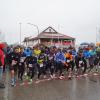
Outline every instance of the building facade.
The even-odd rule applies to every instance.
[[[34,46],[38,44],[40,44],[50,47],[50,46],[63,47],[67,47],[71,46],[74,47],[75,45],[75,38],[62,34],[58,32],[54,29],[51,27],[46,28],[44,31],[43,31],[36,37],[32,38],[34,37],[28,37],[24,39],[24,45],[27,46],[33,47]]]

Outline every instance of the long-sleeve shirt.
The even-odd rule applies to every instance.
[[[55,56],[55,61],[59,63],[60,62],[65,62],[66,60],[66,59],[63,52],[58,52]]]
[[[0,48],[0,58],[1,64],[3,67],[4,63],[4,53]]]

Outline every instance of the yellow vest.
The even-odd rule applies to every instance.
[[[37,55],[39,55],[41,52],[41,50],[34,50],[34,54]]]

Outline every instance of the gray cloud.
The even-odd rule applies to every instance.
[[[0,0],[0,31],[1,29],[4,35],[5,33],[5,40],[9,43],[19,42],[19,24],[21,21],[22,25],[22,40],[25,36],[29,36],[31,35],[35,36],[37,33],[37,32],[36,28],[27,24],[29,22],[38,25],[40,31],[41,31],[47,27],[50,26],[52,26],[57,30],[62,33],[75,37],[77,41],[75,42],[80,43],[84,41],[91,42],[95,42],[96,40],[96,27],[99,27],[100,25],[100,8],[99,3],[100,5],[100,0]],[[59,24],[59,28],[58,30],[58,26]]]

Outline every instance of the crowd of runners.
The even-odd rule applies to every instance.
[[[7,67],[10,71],[11,81],[11,85],[14,86],[16,85],[16,79],[23,82],[24,80],[28,80],[30,83],[34,80],[38,81],[42,79],[49,78],[53,79],[56,77],[58,77],[60,79],[61,79],[66,76],[69,78],[67,79],[72,79],[72,77],[73,75],[77,77],[80,75],[85,75],[83,74],[88,73],[93,70],[94,67],[96,72],[97,71],[98,71],[100,63],[100,49],[93,46],[81,48],[78,48],[78,50],[72,47],[66,48],[47,47],[44,46],[38,46],[33,48],[27,47],[28,48],[20,47],[13,47],[15,48],[8,47],[6,48],[5,63],[5,70]]]

